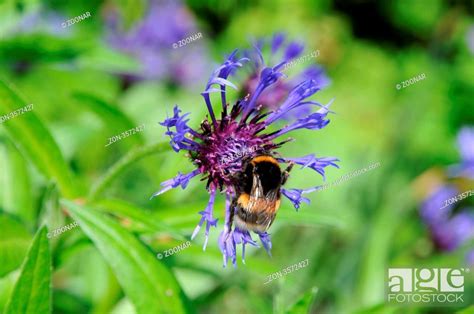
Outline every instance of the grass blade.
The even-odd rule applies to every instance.
[[[26,258],[22,266],[21,273],[8,302],[4,314],[31,313],[51,313],[51,257],[46,227],[42,227],[37,233],[30,248]]]
[[[18,221],[5,214],[0,214],[0,230],[2,230],[2,235],[0,239],[0,278],[19,267],[27,253],[31,242],[32,237],[25,226]]]

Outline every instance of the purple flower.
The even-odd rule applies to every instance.
[[[332,166],[338,168],[340,167],[336,163],[340,159],[328,157],[318,158],[313,154],[308,155],[303,157],[297,158],[280,158],[279,161],[286,162],[292,162],[299,165],[302,165],[302,169],[308,167],[313,170],[317,172],[325,179],[325,173],[324,169],[328,166]]]
[[[439,250],[450,252],[455,250],[474,238],[474,211],[472,207],[465,205],[465,199],[468,195],[463,195],[466,191],[460,189],[453,184],[446,184],[439,187],[426,198],[421,205],[420,214],[423,220],[428,227],[435,245]],[[449,172],[456,177],[463,177],[468,180],[473,178],[474,171],[474,128],[470,127],[463,127],[458,135],[458,144],[462,160],[460,164],[449,167]]]
[[[302,194],[311,192],[314,190],[310,189],[309,190],[299,189],[294,189],[288,190],[283,188],[282,190],[282,194],[290,200],[294,205],[295,209],[297,209],[298,210],[302,202],[308,203],[309,205],[310,201],[309,199],[302,196]]]
[[[232,230],[228,231],[222,231],[219,237],[219,247],[223,255],[223,264],[226,268],[229,258],[235,267],[236,265],[236,244],[242,244],[242,261],[245,265],[245,248],[247,244],[257,246],[257,243],[253,241],[253,240],[248,230],[241,230],[237,227]]]
[[[463,176],[474,180],[474,127],[463,127],[459,133],[457,139],[458,144],[458,148],[460,152],[461,158],[461,163],[450,167],[450,173],[454,176]]]
[[[196,27],[193,16],[179,1],[163,0],[150,0],[144,17],[126,30],[117,12],[112,10],[107,11],[106,22],[107,30],[106,37],[109,44],[113,47],[137,59],[140,65],[139,71],[123,73],[127,78],[133,81],[142,80],[158,80],[165,79],[176,84],[191,85],[197,81],[207,68],[207,52],[202,43],[202,36]],[[196,39],[182,47],[178,46],[179,42],[184,41],[187,37]]]
[[[274,67],[263,67],[258,74],[259,81],[253,93],[239,99],[231,106],[227,102],[227,88],[239,89],[227,78],[242,67],[249,59],[245,57],[239,58],[236,50],[229,55],[221,66],[214,71],[201,94],[207,107],[210,116],[201,123],[199,130],[188,126],[188,113],[182,114],[178,107],[174,107],[173,116],[159,124],[167,128],[166,134],[171,138],[170,144],[176,152],[186,150],[197,169],[186,175],[179,173],[177,177],[162,183],[162,189],[153,195],[156,196],[178,186],[185,188],[191,178],[201,174],[202,178],[207,180],[207,189],[210,194],[210,200],[205,210],[200,212],[201,218],[191,237],[196,236],[203,225],[206,224],[204,249],[206,247],[210,228],[218,226],[213,214],[213,204],[218,191],[226,195],[226,210],[224,228],[219,237],[218,243],[222,252],[225,266],[229,260],[236,266],[237,253],[236,246],[242,244],[242,262],[245,257],[245,249],[247,245],[257,246],[249,230],[244,230],[242,226],[232,226],[234,207],[233,203],[238,193],[236,186],[236,178],[243,173],[248,160],[261,155],[272,156],[280,163],[297,164],[315,171],[324,177],[326,166],[336,167],[338,159],[330,157],[317,157],[313,154],[298,158],[284,158],[277,154],[276,150],[289,140],[278,141],[278,137],[299,129],[320,130],[329,123],[327,116],[330,112],[326,106],[318,105],[319,110],[297,119],[280,129],[274,129],[274,123],[303,103],[317,104],[307,99],[319,90],[314,81],[309,79],[295,85],[280,106],[269,112],[266,108],[258,105],[264,92],[279,82],[283,76],[281,69],[286,63],[285,59]],[[302,202],[309,203],[309,199],[302,197],[302,194],[314,191],[319,187],[304,189],[281,189],[281,193],[286,197],[298,208]],[[270,236],[265,230],[256,232],[265,250],[270,254],[272,245]],[[210,93],[219,93],[221,110],[215,110],[210,97]],[[294,56],[296,48],[291,48],[287,55]],[[280,44],[277,39],[273,46],[277,48]]]
[[[474,55],[474,25],[471,25],[468,29],[467,33],[466,34],[466,41],[468,48],[470,52],[470,53]]]
[[[474,238],[474,212],[470,212],[472,209],[465,208],[462,212],[455,214],[447,220],[432,226],[431,230],[434,242],[438,248],[444,251],[453,251],[465,243],[469,240]]]
[[[301,56],[304,49],[304,45],[297,42],[291,42],[285,43],[286,37],[283,33],[277,33],[271,38],[265,38],[261,39],[254,44],[254,50],[244,52],[252,62],[252,70],[245,80],[243,91],[244,94],[254,94],[259,84],[260,79],[259,75],[266,66],[262,54],[262,50],[267,46],[271,46],[271,51],[270,64],[275,58],[280,57],[285,63],[285,70],[298,63],[305,65],[305,69],[297,76],[294,79],[286,81],[280,80],[264,91],[259,96],[259,104],[271,110],[277,109],[281,107],[281,103],[296,86],[301,82],[312,85],[313,88],[318,90],[327,87],[330,82],[323,68],[317,65],[311,63],[310,59],[315,56],[311,53]],[[301,117],[306,115],[311,111],[310,108],[311,103],[300,103],[297,110],[294,110],[286,116],[282,117],[285,119],[291,119],[294,117]]]
[[[472,250],[468,252],[466,256],[467,265],[472,267],[473,265],[474,267],[474,250]]]
[[[423,220],[429,225],[434,225],[442,222],[449,218],[449,214],[455,206],[453,205],[444,206],[446,201],[450,199],[455,197],[459,192],[455,186],[449,185],[445,185],[436,189],[429,197],[425,199],[421,205],[420,213]]]
[[[422,204],[420,213],[423,220],[429,229],[434,243],[437,248],[443,251],[453,251],[471,239],[474,239],[474,212],[472,208],[462,206],[462,201],[448,205],[444,205],[447,200],[451,199],[456,200],[456,196],[462,193],[455,186],[447,185],[439,188],[428,197]]]

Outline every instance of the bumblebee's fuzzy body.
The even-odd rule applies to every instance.
[[[247,162],[242,173],[238,176],[236,186],[237,194],[232,203],[232,209],[231,213],[233,217],[230,222],[234,219],[237,227],[242,230],[247,230],[261,233],[266,231],[270,227],[274,220],[280,205],[281,194],[280,189],[285,182],[292,164],[283,173],[276,159],[270,156],[262,155],[254,158]]]

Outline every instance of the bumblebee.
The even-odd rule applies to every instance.
[[[236,192],[236,196],[232,201],[230,211],[229,230],[231,229],[233,220],[238,228],[242,230],[247,230],[261,233],[266,231],[270,227],[274,220],[280,205],[281,193],[280,188],[287,180],[291,169],[293,166],[292,162],[283,172],[276,159],[268,155],[260,155],[244,163],[243,171],[238,176],[235,184]]]

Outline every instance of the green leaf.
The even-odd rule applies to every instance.
[[[184,295],[172,273],[162,264],[146,246],[112,219],[93,209],[78,205],[63,199],[62,204],[69,209],[71,216],[77,221],[84,232],[94,243],[112,269],[124,291],[134,304],[138,313],[185,313],[183,302]]]
[[[56,184],[50,182],[47,186],[46,185],[41,193],[41,198],[39,218],[39,223],[47,226],[49,230],[53,230],[61,227],[66,225],[66,218],[64,214],[60,209],[59,200],[60,196]],[[53,243],[56,241],[52,240],[50,241]]]
[[[14,313],[12,314],[23,313],[51,313],[51,255],[47,236],[47,231],[46,227],[42,227],[37,233],[30,248],[26,258],[22,266],[21,273],[8,302],[6,307],[5,314]]]
[[[4,201],[4,209],[8,212],[20,217],[24,221],[28,223],[30,227],[32,227],[36,217],[35,209],[33,205],[33,201],[30,178],[29,176],[27,164],[24,158],[9,139],[5,137],[5,147],[4,151],[0,146],[0,173],[4,175],[4,181],[5,183],[3,191]]]
[[[111,199],[105,199],[93,204],[99,209],[105,211],[109,213],[114,214],[131,219],[135,222],[142,224],[148,228],[150,232],[161,232],[165,231],[177,239],[182,240],[187,240],[177,229],[173,228],[167,224],[152,216],[151,214],[140,208],[121,200]]]
[[[314,287],[313,288],[305,293],[300,300],[295,303],[286,313],[289,314],[303,314],[310,313],[310,308],[316,296],[318,289],[319,288]]]
[[[35,115],[33,106],[33,111],[29,111],[1,123],[5,128],[7,132],[24,156],[28,157],[32,163],[36,165],[39,170],[48,177],[55,180],[64,196],[72,198],[77,195],[77,190],[73,183],[70,171],[57,145],[52,136],[44,125]],[[8,114],[29,104],[25,101],[6,84],[0,80],[0,115]]]
[[[168,151],[171,149],[170,145],[167,143],[158,143],[152,145],[141,147],[136,148],[132,150],[114,164],[96,184],[94,184],[89,195],[89,200],[96,200],[100,195],[110,184],[117,176],[125,170],[131,165],[137,161],[145,157],[156,153],[160,153]]]
[[[26,255],[31,240],[31,236],[25,226],[18,221],[4,214],[0,216],[0,228],[1,232],[0,243],[0,277],[2,277],[6,274],[18,268]]]
[[[9,38],[2,38],[0,45],[0,64],[6,64],[10,66],[19,62],[23,62],[28,61],[29,63],[50,62],[66,62],[72,59],[90,44],[86,42],[81,42],[68,37],[68,39],[50,35],[37,33],[38,34],[21,34],[21,35]]]
[[[0,313],[4,313],[4,310],[7,302],[13,290],[15,284],[18,278],[19,272],[20,271],[15,271],[11,272],[7,275],[1,278],[0,279]]]
[[[470,314],[474,313],[474,305],[472,306],[470,306],[464,309],[457,312],[455,313],[460,314]]]

